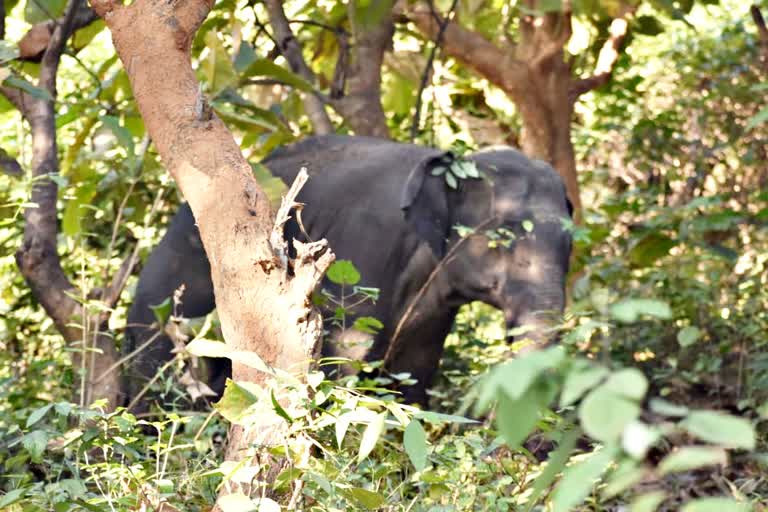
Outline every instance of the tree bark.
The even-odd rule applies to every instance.
[[[106,399],[108,408],[115,408],[120,403],[120,388],[119,371],[115,364],[117,355],[113,340],[102,330],[107,318],[97,314],[91,315],[75,297],[80,295],[63,270],[57,250],[58,221],[57,216],[57,185],[51,178],[59,173],[55,119],[56,78],[61,55],[67,40],[73,32],[83,0],[70,0],[64,17],[57,21],[42,55],[38,86],[49,94],[48,98],[37,98],[19,90],[2,87],[1,91],[20,111],[31,127],[33,149],[32,154],[32,172],[33,184],[30,201],[36,205],[24,211],[25,224],[23,242],[16,254],[17,265],[31,289],[34,296],[41,304],[69,345],[77,347],[72,359],[76,371],[83,370],[75,399],[83,405],[89,404],[95,399]]]
[[[578,217],[581,207],[577,169],[571,135],[571,124],[575,103],[581,95],[608,82],[626,36],[628,26],[626,18],[634,13],[635,7],[625,6],[620,15],[611,25],[611,35],[603,47],[593,76],[582,78],[574,76],[565,54],[565,47],[572,34],[570,3],[565,1],[561,12],[552,12],[536,17],[527,14],[521,15],[519,41],[513,48],[503,48],[453,21],[448,22],[441,40],[443,51],[503,90],[517,107],[522,123],[520,142],[521,150],[531,157],[547,161],[557,170],[563,179]],[[434,39],[443,19],[433,14],[428,4],[421,2],[409,5],[401,2],[395,10],[414,24],[420,32],[430,39]],[[530,0],[526,4],[531,10],[536,8],[536,1]]]
[[[105,20],[112,34],[113,42],[129,76],[135,98],[147,128],[163,161],[189,203],[198,224],[202,241],[210,262],[218,314],[226,343],[236,350],[254,352],[268,365],[279,369],[305,372],[322,334],[321,317],[311,306],[310,295],[334,258],[325,241],[297,246],[297,258],[289,263],[282,235],[283,218],[273,229],[273,217],[268,200],[255,181],[250,167],[228,129],[215,115],[201,95],[190,61],[190,43],[212,6],[211,0],[186,0],[180,3],[161,0],[135,0],[128,7],[110,0],[91,0],[92,6]],[[230,431],[229,456],[238,458],[248,441],[258,438],[267,443],[279,439],[271,432],[265,437],[258,427],[245,433],[235,425]],[[233,380],[264,383],[267,375],[237,360],[233,360]]]

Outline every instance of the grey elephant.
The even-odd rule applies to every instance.
[[[380,289],[379,300],[358,305],[350,315],[375,317],[384,325],[374,336],[350,329],[334,333],[323,346],[323,355],[372,360],[384,359],[388,372],[409,372],[418,383],[402,390],[407,401],[425,403],[427,387],[437,370],[444,343],[460,305],[479,300],[502,309],[508,327],[532,326],[529,338],[543,340],[550,313],[563,311],[565,282],[571,249],[571,236],[565,221],[571,214],[563,183],[557,173],[546,163],[531,160],[513,148],[492,148],[459,158],[437,149],[366,137],[316,136],[277,150],[262,163],[289,185],[303,166],[311,177],[301,192],[303,231],[294,221],[286,227],[286,239],[327,239],[339,259],[351,260],[363,276],[360,285]],[[132,359],[128,373],[128,393],[133,396],[171,355],[172,343],[166,336],[157,336],[151,305],[161,303],[183,284],[182,314],[187,317],[203,316],[216,307],[208,264],[190,208],[184,204],[143,268],[128,319],[126,350],[131,352],[153,336],[157,338]],[[226,370],[213,378],[213,388],[221,391]],[[338,295],[339,287],[325,280],[323,286]]]

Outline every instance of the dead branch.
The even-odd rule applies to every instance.
[[[33,61],[39,61],[49,44],[52,36],[57,25],[61,24],[63,20],[50,20],[36,24],[26,33],[18,43],[19,53],[18,60]],[[86,3],[82,3],[78,7],[75,13],[72,28],[72,32],[79,30],[89,25],[98,19],[97,15]]]
[[[768,29],[764,18],[759,8],[756,4],[753,4],[749,10],[758,30],[758,36],[760,48],[760,61],[765,72],[768,73]]]

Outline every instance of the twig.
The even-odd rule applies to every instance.
[[[758,31],[759,44],[761,49],[760,54],[760,58],[764,71],[768,72],[768,29],[764,18],[759,8],[755,3],[750,8],[751,15],[757,27]]]
[[[285,239],[284,234],[284,225],[290,218],[291,209],[302,206],[296,202],[296,198],[307,181],[309,177],[306,167],[302,167],[293,182],[291,186],[281,201],[281,204],[277,212],[274,225],[270,237],[270,244],[283,269],[287,272],[288,266],[288,243]]]
[[[429,4],[432,14],[439,23],[439,28],[432,48],[423,72],[417,93],[415,110],[409,137],[409,141],[413,142],[419,129],[422,103],[422,96],[431,75],[433,65],[436,54],[442,43],[444,33],[448,25],[451,21],[450,19],[457,5],[458,0],[453,0],[447,15],[441,19],[436,13],[434,7],[433,2],[430,0]]]

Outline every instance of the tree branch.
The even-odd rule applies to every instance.
[[[291,70],[312,84],[316,84],[316,77],[304,59],[300,43],[293,33],[282,6],[282,0],[265,0],[265,3],[278,47],[290,66]],[[334,127],[325,108],[324,99],[319,92],[304,94],[304,106],[315,133],[319,135],[334,133]]]
[[[761,50],[760,51],[760,59],[764,71],[768,72],[768,29],[764,18],[759,8],[755,3],[750,8],[751,15],[758,29],[758,37]]]
[[[577,80],[572,84],[569,95],[573,101],[582,95],[606,84],[611,79],[615,65],[619,58],[622,46],[627,37],[629,24],[628,21],[629,16],[634,13],[635,8],[629,8],[623,13],[622,17],[616,18],[611,23],[609,31],[610,35],[602,47],[592,76]]]
[[[18,60],[33,61],[39,61],[45,51],[48,47],[52,36],[56,27],[64,22],[62,18],[58,20],[50,20],[36,24],[26,33],[18,43],[19,53]],[[83,3],[77,9],[74,15],[74,19],[72,29],[72,33],[89,25],[99,18],[96,14],[87,4]]]
[[[446,17],[440,20],[436,13],[434,13],[433,2],[429,2],[430,7],[439,24],[439,29],[420,80],[420,84],[417,92],[415,110],[410,132],[409,140],[413,142],[420,125],[420,120],[422,101],[422,95],[431,75],[433,65],[436,54],[442,43],[444,32],[457,5],[458,0],[453,0]]]

